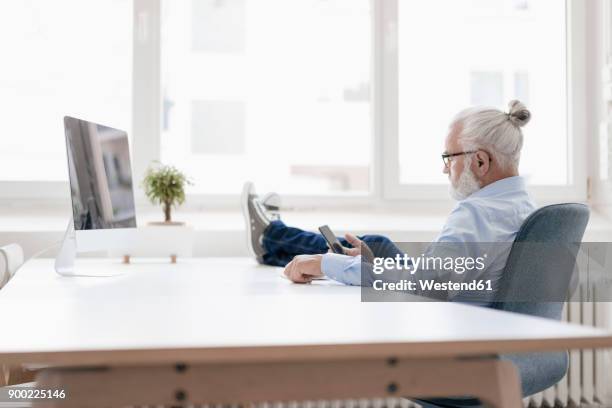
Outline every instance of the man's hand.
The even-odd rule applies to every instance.
[[[284,273],[287,278],[296,283],[310,283],[314,278],[323,276],[321,269],[321,263],[322,255],[299,255],[294,257],[292,261],[285,267]]]
[[[362,260],[369,263],[373,263],[374,256],[371,250],[367,244],[355,236],[349,233],[345,234],[346,239],[354,248],[343,248],[345,254],[351,256],[355,256],[362,255]]]

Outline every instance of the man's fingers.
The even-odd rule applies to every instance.
[[[287,278],[291,279],[292,272],[294,268],[295,264],[295,263],[293,260],[287,264],[284,270],[284,274]]]
[[[310,283],[313,279],[313,277],[309,275],[304,274],[300,272],[299,272],[296,267],[292,273],[291,278],[292,281],[296,283]]]
[[[357,256],[361,254],[361,248],[344,248],[344,254],[350,256]]]
[[[313,281],[313,277],[309,275],[301,275],[301,281],[298,283],[311,283]]]
[[[298,264],[295,259],[286,265],[284,271],[284,275],[290,280],[295,283],[309,283],[313,280],[312,276],[306,275],[302,273],[299,269]]]
[[[374,256],[372,251],[367,244],[355,236],[349,233],[345,234],[345,239],[359,251],[353,256],[361,255],[367,262],[373,262]]]
[[[360,246],[361,246],[362,241],[358,238],[352,234],[348,233],[346,233],[345,236],[346,240],[352,245],[357,248]]]

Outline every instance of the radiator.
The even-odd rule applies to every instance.
[[[612,407],[612,402],[609,395],[610,382],[611,378],[607,374],[606,370],[609,365],[607,350],[572,350],[569,354],[569,367],[566,376],[554,386],[544,391],[525,399],[524,403],[525,407],[568,407],[589,406]],[[608,308],[610,304],[605,302],[585,302],[575,301],[564,305],[562,320],[570,323],[598,327],[606,327],[608,319]],[[586,296],[584,288],[580,288],[580,299],[593,299],[592,295]]]
[[[240,404],[217,404],[195,405],[187,405],[183,408],[420,408],[420,406],[404,398],[381,398],[377,399],[357,399],[341,400],[319,401],[283,402],[268,402]],[[168,408],[161,406],[143,406],[135,407],[131,406],[125,408]]]

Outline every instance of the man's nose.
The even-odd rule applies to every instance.
[[[443,166],[443,173],[445,174],[449,174],[450,171],[448,166],[444,165]]]

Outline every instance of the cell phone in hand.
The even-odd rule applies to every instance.
[[[341,244],[335,235],[330,228],[326,225],[319,227],[319,230],[322,235],[323,236],[332,252],[339,254],[344,254],[343,248]]]

